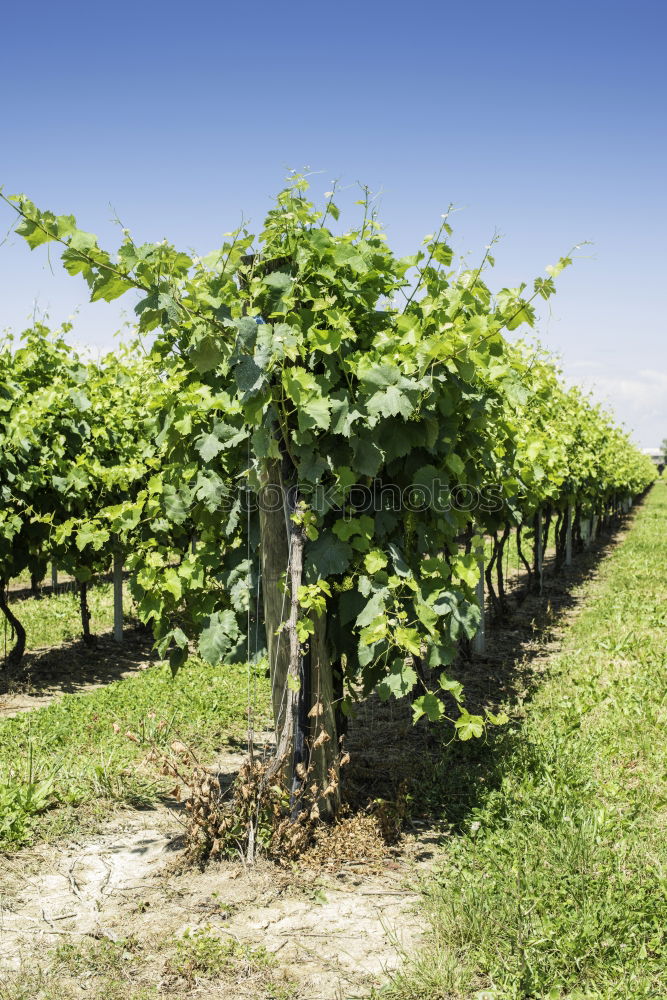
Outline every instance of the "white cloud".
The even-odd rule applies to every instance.
[[[567,382],[575,384],[592,393],[594,399],[613,410],[619,420],[629,429],[634,432],[633,436],[645,447],[655,447],[667,434],[667,371],[646,368],[624,374],[602,373],[595,362],[579,361],[568,365]]]

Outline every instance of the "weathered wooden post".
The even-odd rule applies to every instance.
[[[123,555],[118,549],[113,556],[113,593],[114,615],[114,640],[119,643],[123,643]]]
[[[51,566],[51,582],[52,594],[56,593],[58,582],[58,577],[57,566],[54,561]]]
[[[478,566],[479,574],[476,589],[476,597],[478,606],[480,610],[480,624],[472,642],[472,650],[475,655],[483,655],[485,652],[485,613],[484,560],[484,538],[483,534],[479,533],[477,538],[478,550]]]
[[[583,546],[585,550],[589,549],[591,544],[592,524],[592,518],[590,516],[581,519],[581,530]]]
[[[569,567],[572,565],[572,504],[568,503],[566,514],[566,531],[565,554],[565,565]]]
[[[296,512],[296,495],[293,502],[289,492],[283,485],[280,463],[270,459],[263,466],[259,505],[262,587],[276,739],[276,756],[268,773],[272,777],[281,771],[285,780],[294,788],[294,753],[298,737],[306,736],[310,745],[311,778],[320,791],[335,784],[329,795],[320,794],[317,803],[321,817],[332,818],[338,809],[340,798],[337,782],[331,782],[330,774],[338,771],[338,741],[335,715],[332,664],[326,641],[326,614],[315,619],[315,632],[309,639],[309,653],[305,663],[297,639],[296,626],[299,613],[297,595],[305,567],[305,538],[302,527],[295,524],[291,514]],[[280,583],[284,573],[287,578],[287,591]]]
[[[591,541],[597,537],[599,520],[598,513],[593,513],[591,520]]]
[[[539,583],[539,593],[541,594],[543,590],[543,547],[542,524],[542,515],[541,508],[538,507],[535,517],[536,554],[536,566]]]

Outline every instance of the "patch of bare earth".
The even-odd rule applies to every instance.
[[[181,807],[123,812],[98,837],[45,846],[0,859],[0,970],[15,976],[40,964],[47,967],[57,947],[67,941],[79,945],[92,941],[128,942],[128,948],[141,956],[141,962],[127,962],[127,989],[151,986],[161,995],[221,997],[307,997],[317,1000],[368,996],[415,946],[422,931],[415,883],[421,867],[429,865],[433,850],[429,837],[404,837],[400,846],[387,847],[379,835],[376,817],[356,814],[324,834],[299,864],[283,867],[263,859],[249,867],[242,860],[212,862],[202,871],[185,865]],[[232,973],[211,978],[194,974],[186,981],[174,975],[172,955],[184,934],[198,931],[223,941],[234,940],[251,951],[266,949],[271,987],[284,983],[284,993],[261,992],[244,965]],[[241,758],[230,753],[218,762],[224,772],[238,769]],[[80,996],[88,996],[85,978],[80,983]],[[77,997],[79,988],[75,979],[69,985]]]
[[[90,948],[127,941],[126,997],[145,987],[179,999],[183,996],[277,998],[309,997],[314,1000],[368,996],[414,947],[423,927],[415,907],[419,897],[414,884],[421,866],[429,866],[434,848],[428,837],[407,836],[389,847],[383,834],[401,825],[394,803],[403,776],[414,772],[424,746],[424,727],[412,730],[409,705],[382,705],[372,698],[365,706],[350,740],[354,763],[349,768],[348,783],[354,801],[338,826],[320,829],[314,844],[298,863],[283,866],[261,859],[251,867],[239,861],[211,861],[203,872],[187,865],[182,804],[118,814],[100,833],[0,857],[0,972],[18,982],[37,970],[55,978],[55,992],[64,999],[105,995],[103,983],[90,964]],[[78,645],[82,663],[72,650],[48,651],[29,688],[4,697],[0,710],[4,716],[44,704],[67,691],[82,691],[143,666],[143,636],[139,634],[135,653],[99,644],[100,659]],[[208,975],[205,968],[192,968],[186,977],[173,971],[183,965],[178,948],[186,933],[198,932],[222,941],[233,941],[248,950],[249,961],[234,959],[224,974]],[[61,948],[71,945],[85,955],[84,973],[62,975]],[[230,780],[242,764],[242,755],[229,753],[214,763]],[[260,990],[257,980],[265,949],[269,989]],[[260,751],[269,734],[256,735]]]

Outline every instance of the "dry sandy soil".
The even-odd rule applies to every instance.
[[[213,982],[195,979],[186,986],[169,969],[170,946],[188,930],[202,928],[213,937],[228,937],[252,947],[262,946],[272,957],[270,973],[272,983],[285,982],[285,996],[329,1000],[368,995],[415,946],[423,928],[416,908],[418,876],[434,856],[430,837],[407,837],[398,852],[329,865],[282,868],[265,860],[249,868],[240,862],[213,862],[203,871],[184,865],[183,826],[178,811],[161,806],[155,809],[121,813],[100,835],[84,840],[44,846],[0,859],[0,969],[17,974],[49,959],[47,953],[65,941],[127,941],[129,951],[141,951],[140,969],[128,961],[128,989],[133,982],[158,986],[158,995],[198,996],[200,986],[207,997],[264,996],[242,968]],[[88,995],[85,978],[78,983],[81,997]],[[230,768],[239,763],[231,757],[222,764]]]

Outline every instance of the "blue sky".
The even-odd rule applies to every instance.
[[[381,211],[391,242],[401,254],[413,251],[452,201],[460,209],[454,217],[456,248],[475,259],[496,230],[501,232],[494,287],[532,278],[579,240],[593,243],[560,279],[558,295],[542,312],[538,335],[561,356],[567,377],[595,388],[645,447],[667,438],[667,343],[664,305],[667,153],[666,4],[656,2],[490,3],[338,1],[179,4],[141,0],[103,5],[38,3],[5,3],[0,40],[0,82],[3,112],[0,134],[0,181],[6,192],[24,191],[42,207],[75,214],[83,228],[99,233],[103,245],[115,246],[114,212],[142,239],[163,239],[206,253],[242,216],[258,222],[289,168],[311,167],[315,194],[328,190],[333,177],[349,186],[341,201],[353,201],[358,180],[381,192]],[[75,338],[97,348],[112,348],[114,331],[132,316],[132,300],[87,305],[85,284],[64,274],[42,249],[32,253],[14,236],[0,246],[0,327],[23,328],[36,303],[56,323],[78,309]],[[11,212],[1,210],[2,234],[11,224]]]

